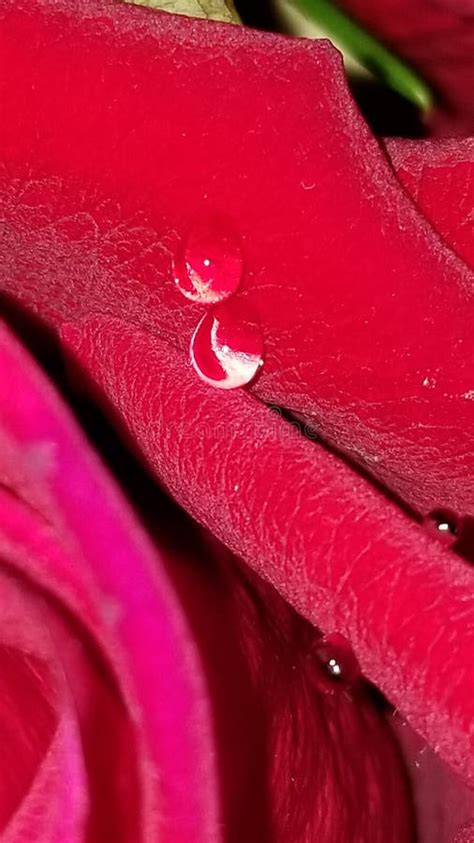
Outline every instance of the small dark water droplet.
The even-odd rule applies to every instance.
[[[230,302],[217,307],[205,315],[198,325],[191,340],[190,351],[191,362],[200,378],[212,386],[223,389],[232,389],[246,385],[255,377],[263,362],[263,337],[260,327],[238,302]]]
[[[341,677],[343,672],[341,664],[334,658],[330,658],[327,664],[329,673],[336,677]]]
[[[346,685],[351,685],[361,678],[361,671],[357,660],[347,639],[342,635],[338,633],[325,636],[318,640],[315,646],[317,656],[324,666],[329,677],[334,680],[342,683]]]
[[[220,302],[228,298],[236,292],[242,279],[243,271],[243,253],[240,238],[229,221],[219,216],[212,216],[201,219],[194,224],[178,249],[173,262],[173,271],[175,283],[182,294],[192,301],[208,305]]]
[[[459,518],[453,513],[448,511],[436,510],[431,513],[425,518],[424,522],[429,532],[444,544],[450,546],[456,542],[459,532]]]

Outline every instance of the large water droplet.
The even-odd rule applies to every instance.
[[[243,253],[240,239],[229,221],[222,217],[213,216],[201,219],[193,225],[188,235],[179,248],[173,262],[174,280],[181,293],[190,300],[204,304],[213,304],[223,301],[235,293],[241,281],[243,273]]]
[[[315,647],[317,655],[324,667],[329,677],[346,685],[353,685],[361,676],[360,667],[349,643],[345,637],[338,633],[334,633],[323,637],[317,641]]]
[[[233,301],[219,306],[205,315],[198,325],[192,337],[190,348],[191,361],[200,378],[212,386],[223,389],[231,389],[244,386],[254,378],[263,362],[263,339],[260,327],[238,302]]]

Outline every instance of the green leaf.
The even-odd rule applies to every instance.
[[[289,5],[297,9],[310,21],[318,26],[318,37],[326,36],[341,50],[348,70],[355,65],[367,71],[383,81],[388,86],[410,101],[424,111],[429,111],[433,104],[433,97],[430,89],[416,71],[392,53],[380,42],[366,30],[350,18],[337,6],[329,0],[286,0],[285,5]]]
[[[239,17],[236,11],[232,0],[128,0],[136,4],[142,5],[176,14],[180,14],[192,17],[221,21],[229,23],[240,23]]]

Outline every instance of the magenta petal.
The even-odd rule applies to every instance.
[[[41,516],[34,516],[21,501],[10,509],[14,523],[3,523],[3,532],[16,529],[23,517],[23,550],[29,552],[31,541],[37,542],[46,515],[50,534],[57,537],[56,551],[41,556],[41,584],[58,597],[84,605],[82,590],[93,584],[93,608],[103,627],[95,632],[104,648],[112,626],[115,645],[105,655],[119,672],[118,679],[141,750],[142,826],[130,840],[155,841],[159,830],[160,843],[177,843],[184,840],[207,843],[221,839],[211,726],[205,685],[198,656],[175,595],[159,557],[52,390],[8,332],[0,328],[0,405],[2,409],[2,433],[17,450],[17,462],[5,461],[3,448],[0,454],[0,468],[17,495],[32,496],[31,487],[25,491],[21,475],[28,454],[36,502],[42,502]],[[70,575],[63,558],[64,554],[70,561]],[[75,842],[75,837],[65,837],[63,843]],[[110,606],[116,607],[115,616],[111,617]]]
[[[37,773],[34,783],[2,838],[3,843],[83,843],[87,804],[85,793],[86,784],[79,730],[72,704],[61,714],[61,723],[49,751]]]

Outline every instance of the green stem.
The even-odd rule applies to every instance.
[[[433,104],[433,97],[430,89],[419,75],[395,56],[369,33],[352,20],[329,0],[292,0],[293,4],[314,21],[325,31],[330,39],[334,39],[341,48],[349,53],[370,71],[385,82],[389,86],[424,111],[429,111]]]

